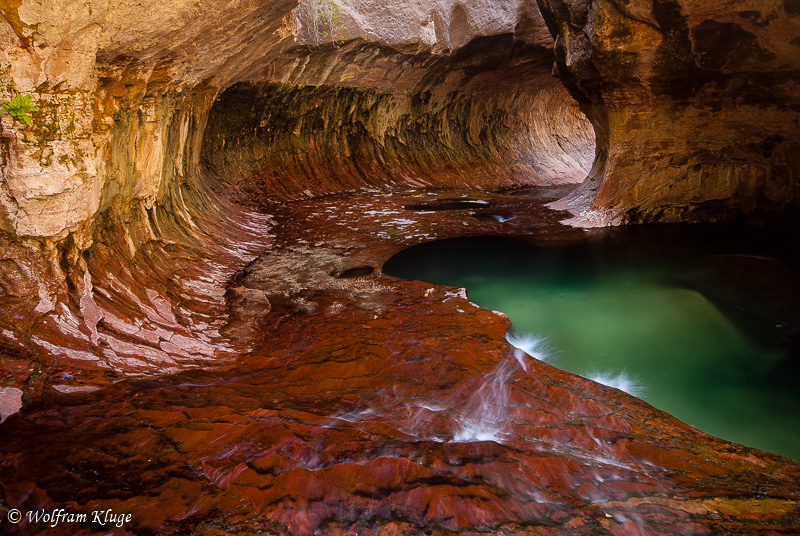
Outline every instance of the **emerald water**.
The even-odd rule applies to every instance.
[[[511,342],[559,368],[626,390],[691,425],[719,437],[800,460],[800,357],[785,335],[800,324],[795,269],[798,260],[786,252],[782,242],[765,231],[685,226],[663,226],[642,228],[591,231],[579,244],[546,245],[493,237],[441,240],[409,248],[390,259],[382,268],[386,274],[467,289],[470,300],[487,309],[503,311],[513,322]]]

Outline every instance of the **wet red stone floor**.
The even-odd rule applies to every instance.
[[[539,243],[580,240],[583,232],[557,223],[563,216],[544,207],[547,191],[532,192],[533,196],[421,190],[401,193],[366,193],[294,202],[269,207],[274,225],[269,247],[228,284],[229,321],[221,330],[228,356],[218,362],[145,375],[102,376],[86,364],[83,377],[64,377],[65,367],[55,367],[43,382],[42,396],[0,425],[0,505],[23,513],[20,524],[0,521],[2,534],[279,534],[283,535],[516,534],[632,535],[667,534],[800,534],[800,465],[788,459],[710,437],[622,392],[561,371],[519,353],[505,341],[508,318],[470,303],[462,290],[383,276],[381,264],[400,249],[428,240],[469,235],[515,236]],[[30,522],[27,513],[55,510],[90,514],[84,523]],[[131,517],[119,527],[90,515],[109,511]],[[88,382],[100,389],[53,389],[53,384],[86,386]],[[500,223],[492,214],[515,218]]]

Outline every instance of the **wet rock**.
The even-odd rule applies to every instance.
[[[727,3],[702,11],[689,1],[648,5],[540,0],[554,44],[531,3],[403,5],[388,11],[373,3],[350,2],[342,11],[349,43],[308,48],[299,37],[294,1],[244,2],[91,2],[62,1],[51,4],[4,2],[0,39],[2,97],[31,93],[38,108],[30,128],[3,122],[0,143],[0,329],[3,377],[0,416],[23,410],[0,425],[0,499],[3,509],[120,510],[134,518],[122,531],[138,534],[283,534],[528,533],[623,534],[638,531],[693,533],[797,533],[799,467],[791,461],[708,437],[634,399],[537,363],[527,375],[508,368],[507,318],[472,306],[459,290],[394,280],[374,272],[367,277],[330,277],[358,267],[377,267],[397,250],[423,241],[485,232],[486,224],[460,210],[412,213],[402,206],[430,200],[361,195],[280,206],[273,203],[353,191],[459,186],[487,189],[579,182],[589,167],[596,139],[576,101],[593,123],[599,145],[588,183],[564,204],[595,223],[660,219],[717,219],[786,206],[797,200],[796,3],[730,9]],[[523,198],[499,197],[492,208],[515,216],[506,232],[548,242],[575,238],[556,222],[563,217]],[[475,394],[487,388],[510,402],[493,401],[491,441],[474,441]],[[93,534],[110,528],[94,524],[48,527],[27,520],[11,528],[3,517],[3,531],[24,534]],[[551,77],[552,48],[573,98]],[[280,220],[280,236],[273,242],[271,208]],[[443,192],[441,204],[462,192]]]
[[[0,390],[0,424],[10,416],[18,412],[22,407],[22,390],[12,387],[2,387]]]
[[[405,205],[403,208],[406,210],[417,211],[432,211],[455,210],[465,210],[479,208],[484,208],[490,206],[489,202],[484,200],[462,199],[441,199],[439,200],[416,204]]]
[[[785,458],[719,440],[698,431],[628,395],[529,358],[521,368],[515,351],[505,340],[509,319],[471,304],[463,291],[371,273],[369,277],[331,278],[331,265],[345,269],[379,265],[402,248],[430,240],[479,233],[487,225],[463,211],[427,211],[409,219],[404,204],[475,196],[475,192],[420,191],[403,195],[365,194],[308,200],[275,207],[272,248],[245,266],[228,289],[227,351],[238,349],[237,358],[203,365],[175,360],[183,370],[170,374],[152,372],[142,379],[126,373],[101,383],[90,369],[103,370],[101,363],[86,363],[82,373],[62,369],[45,380],[44,394],[3,425],[0,436],[0,501],[23,512],[59,508],[82,513],[109,509],[132,516],[122,529],[131,534],[214,534],[271,532],[279,535],[336,534],[494,534],[505,532],[536,534],[626,534],[645,529],[655,534],[796,532],[800,507],[800,465]],[[514,216],[503,228],[507,234],[543,243],[579,240],[584,232],[558,224],[561,217],[530,197],[482,195],[497,209]],[[97,525],[46,526],[26,519],[11,529],[19,534],[93,534],[104,527]],[[140,297],[132,287],[129,302],[136,296],[165,331],[170,310],[152,296]],[[535,224],[540,232],[531,238],[528,229]],[[104,257],[109,269],[116,269],[112,257]],[[209,316],[220,311],[210,303]]]

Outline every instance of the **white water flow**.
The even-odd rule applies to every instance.
[[[455,419],[458,425],[453,438],[453,442],[492,441],[502,443],[506,434],[506,423],[508,411],[509,381],[520,369],[527,372],[527,367],[523,358],[516,356],[517,352],[513,352],[511,356],[500,362],[479,387],[464,406],[461,416]]]

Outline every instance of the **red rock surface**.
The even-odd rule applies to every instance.
[[[509,320],[471,304],[460,291],[381,275],[381,263],[401,248],[430,239],[475,234],[523,235],[536,242],[579,240],[582,232],[555,223],[564,215],[542,208],[542,198],[447,191],[329,197],[274,206],[275,236],[270,247],[228,286],[232,320],[221,335],[240,355],[217,363],[213,371],[198,369],[113,382],[96,378],[96,392],[62,392],[52,384],[68,382],[57,368],[43,381],[43,395],[0,426],[0,504],[6,509],[32,510],[59,508],[76,513],[100,510],[132,515],[123,528],[84,524],[8,524],[3,513],[0,529],[6,534],[381,534],[794,534],[800,532],[800,465],[782,457],[725,442],[702,433],[628,395],[525,357],[526,372],[504,337]],[[491,208],[424,212],[404,210],[403,206],[464,197],[489,201]],[[492,211],[516,215],[512,222],[481,221],[471,213]],[[470,439],[469,428],[489,428],[495,440]],[[334,277],[364,265],[375,269],[362,277]]]

